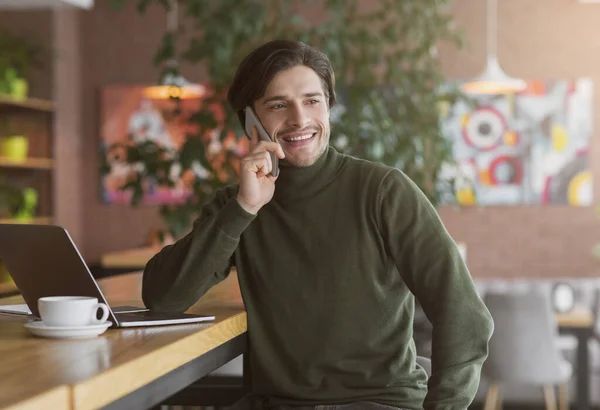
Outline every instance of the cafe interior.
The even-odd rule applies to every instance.
[[[94,278],[108,304],[141,307],[141,272],[154,253],[189,232],[199,202],[209,196],[218,181],[235,181],[235,163],[247,153],[248,143],[222,126],[232,116],[226,104],[201,104],[209,90],[225,87],[248,42],[256,45],[280,24],[291,26],[300,15],[314,26],[329,27],[324,36],[340,45],[355,26],[335,26],[342,2],[249,0],[210,2],[187,0],[0,0],[0,226],[65,228],[54,232],[55,244],[42,244],[7,228],[0,233],[0,311],[0,409],[148,409],[227,408],[249,391],[251,376],[247,364],[247,319],[234,272],[200,299],[190,312],[215,317],[210,322],[142,327],[104,327],[94,333],[67,333],[36,327],[26,289],[35,286],[15,273],[24,266],[11,261],[26,248],[29,266],[37,266],[37,282],[60,290],[64,258],[56,258],[58,242],[69,248],[81,275]],[[600,112],[595,85],[600,83],[600,44],[595,36],[600,20],[600,0],[462,0],[410,1],[358,0],[343,5],[365,13],[395,4],[399,27],[410,27],[394,37],[374,39],[416,45],[434,65],[429,68],[410,58],[405,61],[406,76],[437,69],[436,89],[451,90],[458,98],[442,99],[427,82],[413,81],[411,93],[421,92],[418,101],[436,102],[436,117],[429,125],[449,148],[438,162],[434,184],[436,209],[459,249],[480,294],[494,318],[495,327],[477,394],[469,409],[600,409],[600,232],[599,192],[594,175],[600,175],[600,145],[592,143]],[[430,365],[432,325],[417,304],[413,326],[416,349],[425,370]],[[331,144],[354,155],[378,155],[355,149],[353,136],[336,136],[333,128]],[[276,16],[245,36],[241,27],[264,15]],[[449,45],[442,27],[458,34],[459,41]],[[215,41],[219,33],[235,33],[230,43]],[[196,46],[196,53],[181,52],[188,43]],[[341,85],[350,78],[337,73]],[[184,116],[197,110],[203,115]]]

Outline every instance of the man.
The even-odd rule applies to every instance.
[[[399,170],[343,155],[328,146],[330,135],[329,112],[335,101],[333,70],[326,55],[300,42],[274,41],[257,48],[241,64],[228,92],[228,100],[244,124],[244,108],[251,104],[274,142],[260,142],[254,131],[249,154],[242,160],[239,186],[225,187],[203,209],[190,234],[164,249],[149,262],[144,271],[143,300],[150,309],[184,311],[197,301],[209,288],[225,278],[235,265],[248,317],[250,359],[254,408],[286,408],[334,405],[350,409],[371,409],[380,408],[465,410],[474,398],[493,327],[491,317],[478,295],[459,252],[431,204],[411,180]],[[432,355],[433,372],[428,382],[426,373],[415,362],[416,355],[412,332],[415,295],[433,326]],[[280,159],[280,174],[276,177],[269,175],[272,167],[269,152],[275,152]]]

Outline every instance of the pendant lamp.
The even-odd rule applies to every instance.
[[[199,84],[194,84],[188,81],[178,73],[178,60],[172,59],[166,62],[167,69],[161,78],[158,85],[144,88],[144,94],[147,98],[156,99],[164,99],[177,98],[181,99],[200,98],[206,94],[206,88]],[[178,11],[177,0],[169,0],[169,9],[167,15],[167,31],[174,33],[178,30]]]
[[[528,86],[524,80],[513,78],[504,73],[499,64],[497,57],[497,0],[487,0],[487,65],[485,71],[479,76],[474,79],[463,84],[461,88],[463,92],[470,94],[505,94],[516,93],[524,90]]]
[[[144,94],[147,98],[156,99],[164,99],[177,98],[181,99],[200,98],[204,96],[206,91],[205,87],[201,85],[191,83],[178,73],[176,60],[169,60],[166,64],[170,69],[163,75],[158,85],[147,87],[144,90]]]

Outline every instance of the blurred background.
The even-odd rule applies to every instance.
[[[395,166],[410,175],[431,200],[460,249],[483,297],[503,295],[509,299],[489,305],[499,326],[491,350],[516,362],[508,371],[491,358],[474,407],[481,408],[487,396],[492,406],[498,385],[507,408],[542,408],[564,397],[562,386],[567,386],[571,407],[584,409],[600,405],[600,353],[596,331],[600,259],[596,176],[600,174],[600,147],[592,143],[600,114],[595,86],[600,80],[600,46],[594,34],[600,17],[600,0],[496,0],[344,1],[222,0],[216,3],[193,0],[0,0],[0,223],[56,224],[66,227],[96,278],[140,269],[157,250],[188,232],[201,203],[220,187],[236,181],[238,162],[249,147],[235,116],[223,98],[238,63],[253,48],[273,38],[299,39],[322,49],[329,54],[336,71],[339,104],[332,109],[332,144],[339,151]],[[415,337],[420,354],[430,355],[430,325],[421,312],[416,312]],[[540,314],[509,298],[521,295],[533,301],[532,293],[544,295]],[[532,347],[548,342],[550,355],[525,361],[528,370],[517,369]],[[15,292],[8,272],[3,270],[0,292]],[[518,305],[532,327],[510,319]],[[539,369],[555,360],[558,367]]]

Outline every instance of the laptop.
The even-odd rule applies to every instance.
[[[59,226],[49,225],[0,224],[0,257],[33,315],[39,317],[37,301],[40,297],[51,296],[82,296],[95,297],[109,307],[109,319],[113,323],[112,327],[150,326],[202,322],[214,320],[215,316],[177,313],[158,312],[130,306],[110,306],[66,229]]]

